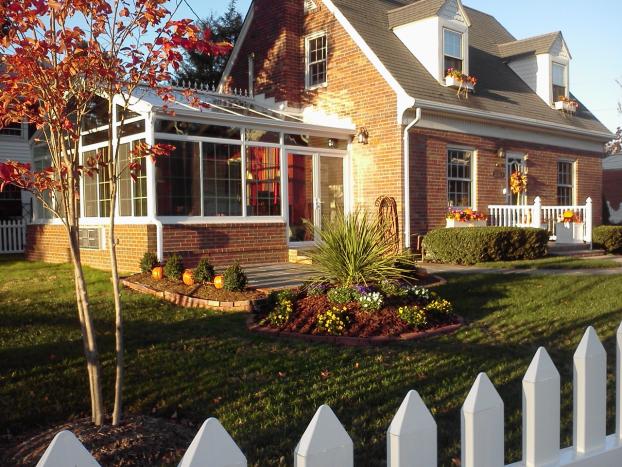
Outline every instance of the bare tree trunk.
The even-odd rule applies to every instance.
[[[116,177],[115,182],[111,188],[111,204],[110,225],[109,240],[111,267],[111,272],[115,310],[115,335],[116,369],[115,392],[112,422],[113,426],[117,425],[121,422],[122,416],[123,389],[124,379],[124,344],[123,321],[119,282],[115,233],[115,218],[114,220],[116,205]]]
[[[88,372],[91,398],[92,420],[95,425],[99,426],[104,423],[104,407],[102,393],[102,383],[101,370],[94,326],[90,311],[90,307],[86,284],[80,258],[78,232],[74,226],[69,226],[69,238],[71,259],[74,269],[75,284],[78,307],[78,311],[82,333]]]

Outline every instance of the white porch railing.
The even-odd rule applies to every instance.
[[[514,227],[533,227],[546,229],[552,237],[557,237],[557,225],[563,217],[564,212],[569,210],[575,212],[581,223],[581,240],[591,246],[592,241],[593,213],[593,207],[591,198],[587,198],[585,206],[542,206],[540,197],[536,197],[533,205],[523,205],[519,206],[505,205],[492,205],[488,206],[489,216],[489,225],[493,226]]]
[[[4,221],[0,221],[0,254],[6,254],[23,253],[26,242],[26,222],[23,220],[8,220]]]
[[[574,355],[574,434],[572,447],[560,450],[560,375],[544,347],[538,350],[522,381],[523,412],[523,460],[508,467],[543,467],[547,466],[588,467],[620,467],[622,463],[622,324],[617,333],[617,347],[616,434],[606,437],[606,396],[607,376],[606,353],[593,327],[587,329]],[[477,378],[461,410],[462,467],[504,467],[504,403],[489,378],[483,372]],[[434,419],[417,392],[413,390],[409,392],[399,408],[387,432],[387,467],[434,467],[438,465],[437,448],[437,427]],[[353,442],[331,409],[324,404],[316,413],[294,450],[294,467],[353,467]],[[180,462],[179,467],[247,467],[247,459],[217,419],[211,418],[204,423]],[[56,436],[37,465],[39,467],[91,467],[99,465],[71,432],[63,431]]]

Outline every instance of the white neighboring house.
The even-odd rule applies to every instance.
[[[606,208],[603,218],[608,219],[609,223],[617,225],[622,225],[622,153],[605,158],[603,161],[603,192]]]
[[[25,123],[20,124],[12,124],[6,127],[0,129],[0,163],[9,160],[13,160],[25,163],[32,163],[32,151],[29,139],[29,126]],[[31,197],[29,193],[23,192],[12,186],[7,186],[0,194],[0,220],[13,219],[20,219],[25,215],[30,217],[31,213],[31,209],[23,208],[31,205]]]

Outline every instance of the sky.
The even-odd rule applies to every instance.
[[[622,16],[622,0],[523,0],[519,2],[504,0],[464,0],[464,4],[494,16],[518,39],[555,31],[561,30],[568,45],[573,59],[570,66],[570,91],[612,131],[622,125],[622,115],[618,110],[618,103],[622,101],[622,88],[615,80],[622,80],[622,42],[619,37],[620,23]],[[206,17],[211,13],[220,14],[226,9],[229,0],[187,0],[191,7],[201,18]],[[182,5],[177,16],[191,18],[196,18],[188,6]],[[244,15],[248,10],[251,0],[237,0],[238,10]]]

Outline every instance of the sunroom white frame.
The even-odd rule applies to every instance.
[[[179,89],[178,101],[167,108],[155,93],[146,90],[140,99],[135,99],[129,109],[140,115],[126,120],[125,125],[145,119],[145,132],[124,136],[119,143],[123,144],[142,139],[151,146],[160,139],[203,143],[240,144],[242,153],[242,216],[157,216],[156,165],[149,160],[146,165],[147,216],[119,216],[120,203],[116,202],[115,219],[118,225],[155,225],[157,229],[158,257],[163,258],[163,225],[219,224],[270,223],[283,223],[285,236],[288,229],[287,152],[297,151],[342,157],[344,161],[344,208],[347,213],[351,208],[352,196],[350,146],[355,131],[355,127],[328,127],[306,123],[300,118],[280,110],[271,109],[261,110],[252,99],[203,91],[199,92],[199,96],[220,99],[237,99],[239,108],[253,115],[249,116],[224,107],[213,106],[218,112],[194,108],[184,102]],[[269,147],[280,149],[280,178],[281,216],[247,216],[245,168],[247,147]],[[241,139],[218,138],[155,132],[155,123],[158,119],[236,127],[241,129]],[[296,134],[348,140],[347,150],[302,147],[285,145],[285,134]],[[280,136],[279,143],[246,142],[245,134],[247,129],[278,132]],[[81,223],[86,226],[107,225],[109,217],[81,217]],[[107,146],[107,142],[80,146],[80,154]],[[117,149],[116,138],[119,124],[115,110],[113,112],[113,152]],[[35,224],[61,224],[59,219],[34,218]],[[201,170],[201,214],[204,211],[203,174]],[[201,169],[203,165],[202,144],[199,144]],[[106,126],[88,130],[87,134],[103,130]],[[116,104],[122,100],[116,95],[112,102]],[[84,203],[80,203],[81,214],[84,215]],[[81,181],[81,195],[84,188],[84,181]],[[98,212],[100,202],[98,189]]]

